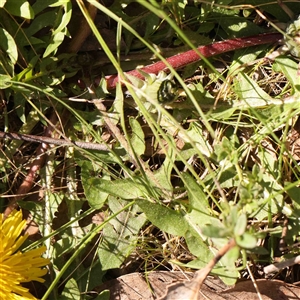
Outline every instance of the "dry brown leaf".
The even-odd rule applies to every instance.
[[[105,283],[95,289],[99,293],[106,289],[110,290],[110,300],[153,300],[158,299],[164,295],[166,288],[171,284],[180,281],[192,280],[194,273],[190,272],[186,273],[179,272],[155,271],[150,273],[146,276],[139,273],[131,273]],[[234,287],[230,288],[226,287],[219,279],[208,277],[202,286],[200,291],[197,296],[197,300],[244,300],[255,300],[259,299],[253,284],[250,280],[238,282]],[[263,300],[300,300],[300,286],[287,284],[281,281],[261,279],[256,281]],[[183,294],[179,293],[171,299],[174,300],[192,300],[188,297]],[[188,282],[184,284],[185,288],[189,286]]]
[[[125,275],[113,280],[107,282],[101,285],[94,290],[99,293],[106,289],[110,290],[110,299],[117,300],[136,300],[140,299],[147,300],[154,300],[159,298],[164,295],[166,290],[169,285],[179,281],[189,280],[193,278],[194,272],[188,272],[184,273],[177,271],[173,272],[165,271],[154,271],[146,275],[139,273],[133,273]],[[213,291],[226,289],[226,286],[218,279],[214,279],[213,277],[209,277],[205,282],[203,286],[204,289],[212,289]]]
[[[272,280],[262,279],[256,281],[259,290],[263,300],[293,300],[300,299],[300,287],[293,285],[287,284],[281,281],[277,280]],[[223,298],[222,299],[230,300],[237,299],[257,300],[258,298],[257,293],[251,281],[247,280],[248,281],[242,281],[238,283],[234,287],[223,292],[221,294]]]

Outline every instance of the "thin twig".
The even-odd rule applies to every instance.
[[[250,275],[251,280],[256,291],[257,295],[259,299],[259,300],[263,300],[258,286],[256,281],[252,273],[248,263],[246,265],[248,271]]]
[[[300,255],[293,258],[285,260],[285,261],[274,264],[269,265],[264,268],[264,270],[265,274],[276,273],[274,272],[279,272],[280,270],[285,268],[296,264],[300,264]]]
[[[103,151],[109,151],[110,149],[107,145],[103,144],[93,143],[89,142],[75,141],[66,140],[53,138],[45,136],[40,136],[24,134],[14,133],[4,132],[0,131],[0,139],[5,138],[13,140],[21,140],[31,142],[50,144],[61,146],[76,146],[80,148],[85,149]]]

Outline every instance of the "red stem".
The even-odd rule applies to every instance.
[[[172,56],[166,59],[166,60],[174,69],[178,69],[192,63],[201,60],[203,56],[207,58],[209,57],[231,51],[247,47],[259,45],[264,44],[271,44],[279,41],[283,36],[279,33],[267,33],[249,37],[238,38],[222,41],[207,45],[198,47],[197,51],[193,50],[190,50],[183,53]],[[147,73],[157,74],[161,71],[168,71],[169,69],[164,62],[160,61],[153,64],[144,67],[139,69]],[[107,84],[107,89],[114,89],[119,81],[119,75],[110,75],[105,77]],[[144,78],[138,70],[133,70],[125,73],[139,78],[144,79]],[[101,78],[95,78],[95,84],[98,85]]]

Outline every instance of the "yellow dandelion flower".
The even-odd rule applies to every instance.
[[[41,269],[45,265],[49,264],[49,260],[41,257],[42,253],[47,249],[43,246],[39,248],[25,252],[17,251],[25,241],[29,235],[20,236],[21,233],[26,223],[26,220],[22,220],[22,212],[14,210],[5,221],[3,214],[0,214],[0,299],[15,300],[37,299],[29,293],[28,289],[21,285],[22,282],[27,282],[34,281],[45,282],[41,277],[47,273],[47,268]]]

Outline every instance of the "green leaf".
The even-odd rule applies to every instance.
[[[243,234],[244,234],[245,230],[246,230],[247,222],[247,218],[246,214],[242,213],[238,218],[236,224],[234,228],[234,234],[235,236],[239,236]]]
[[[244,18],[236,16],[227,16],[219,19],[219,24],[230,37],[235,37],[248,36],[255,35],[261,33],[262,33],[262,28],[250,21],[249,21]]]
[[[17,114],[20,119],[24,124],[26,123],[25,108],[26,98],[24,97],[25,95],[21,93],[15,93],[14,98],[14,104]]]
[[[98,188],[97,184],[95,184],[94,180],[95,178],[91,177],[91,172],[95,172],[96,170],[95,168],[90,162],[86,161],[81,164],[81,179],[85,194],[90,206],[96,209],[100,209],[103,206],[107,199],[109,194],[105,192]],[[104,179],[108,177],[104,176]],[[102,179],[98,178],[97,179],[101,180]]]
[[[246,74],[242,72],[238,74],[234,87],[235,91],[239,97],[240,101],[237,102],[233,105],[236,107],[242,106],[246,104],[246,106],[251,107],[263,107],[269,104],[269,102],[272,102],[272,97],[271,97],[259,87],[259,85]]]
[[[145,143],[145,137],[144,133],[140,124],[135,118],[131,117],[130,116],[129,121],[132,130],[131,139],[131,144],[133,148],[133,151],[139,156],[141,156],[143,154],[144,154],[146,148]]]
[[[17,45],[16,44],[13,37],[4,29],[1,26],[0,28],[0,48],[8,55],[11,62],[14,66],[16,64],[18,57]]]
[[[90,186],[92,186],[96,189],[103,192],[116,197],[127,200],[135,199],[141,197],[143,197],[148,194],[148,191],[146,183],[142,182],[140,178],[136,177],[134,180],[129,178],[123,179],[111,180],[107,180],[99,178],[90,178],[88,182]]]
[[[291,199],[295,202],[296,205],[297,203],[297,206],[300,206],[300,189],[299,187],[295,187],[295,186],[291,188],[289,186],[290,183],[286,183],[286,185],[285,185],[287,193]]]
[[[76,281],[74,278],[69,279],[66,284],[62,293],[61,297],[59,297],[59,300],[80,300],[81,298],[80,292]]]
[[[48,56],[52,53],[56,53],[57,50],[59,46],[63,41],[67,32],[67,25],[69,24],[72,14],[72,6],[71,1],[63,1],[64,13],[63,15],[60,10],[58,11],[56,19],[54,23],[58,26],[54,29],[50,42],[43,55],[43,57],[47,57]]]
[[[156,226],[163,231],[175,235],[180,236],[184,236],[189,227],[189,226],[183,215],[179,212],[177,212],[169,208],[157,203],[153,203],[149,201],[145,200],[136,200],[136,202],[140,207],[146,215],[149,220]]]
[[[11,81],[11,77],[8,75],[6,75],[0,74],[0,89],[4,89],[8,88],[12,85],[10,81]]]
[[[240,236],[236,236],[235,238],[237,245],[244,249],[251,249],[257,246],[257,240],[255,236],[247,232]]]
[[[69,0],[57,0],[53,1],[53,4],[48,5],[51,7],[56,7],[64,5],[70,2]]]
[[[216,265],[213,269],[212,274],[218,275],[223,282],[229,285],[235,284],[237,278],[239,278],[239,273],[235,267],[235,263],[239,256],[239,247],[235,247],[227,253],[221,259]],[[196,249],[197,245],[197,241],[194,236],[190,236],[186,241],[193,239],[195,244],[194,247],[197,254],[191,250],[191,252],[198,257],[194,260],[183,266],[185,266],[190,268],[201,269],[206,266],[209,261],[215,256],[217,250],[215,248],[215,252],[208,252],[208,247],[205,248],[200,245],[199,250]],[[222,246],[228,241],[224,240]],[[194,249],[190,247],[191,245],[189,244],[189,250]]]
[[[47,11],[40,14],[32,21],[28,28],[24,29],[24,31],[27,37],[32,37],[35,33],[48,26],[53,26],[53,20],[56,16],[56,12],[53,10],[49,11]],[[27,45],[29,40],[25,39],[24,42],[25,45]]]
[[[211,238],[225,238],[231,235],[231,230],[227,228],[220,222],[218,226],[210,224],[205,225],[201,227],[201,230],[204,235]]]
[[[227,285],[234,285],[239,277],[240,277],[240,272],[236,269],[235,264],[240,254],[240,250],[239,247],[235,247],[226,253],[212,270],[212,274],[216,275]]]
[[[110,300],[110,292],[109,290],[105,290],[103,291],[95,298],[92,299],[94,300]]]
[[[53,33],[53,36],[61,32],[65,32],[65,30],[70,21],[72,14],[72,2],[68,0],[64,1],[62,1],[62,2],[64,9],[65,13],[62,16],[62,18],[58,25],[58,26]]]
[[[211,260],[214,256],[214,255],[199,235],[195,235],[194,233],[189,230],[185,233],[185,238],[190,252],[198,258],[190,263],[192,264],[196,262],[197,266],[197,268],[202,268],[206,266],[207,262]]]
[[[34,17],[34,12],[29,2],[24,0],[9,0],[11,1],[7,1],[5,5],[5,9],[11,14],[15,16],[21,17],[25,19],[33,19]]]
[[[136,204],[128,211],[122,211],[105,226],[102,233],[103,239],[98,249],[98,254],[101,264],[101,269],[105,270],[113,268],[118,268],[123,262],[128,255],[130,255],[135,247],[140,229],[146,221],[146,217],[145,214],[141,214],[139,208]],[[108,204],[112,213],[116,214],[128,203],[114,197],[109,197]]]
[[[210,157],[212,153],[212,148],[207,139],[204,138],[203,130],[199,124],[200,123],[192,122],[188,130],[186,132],[190,139],[190,140],[194,142],[196,146],[205,156]]]
[[[253,47],[236,50],[233,57],[233,60],[229,68],[229,75],[227,76],[232,76],[232,77],[241,72],[250,64],[257,59],[258,55],[263,51],[260,49],[264,49],[266,45],[261,45],[254,48],[256,49],[253,49]]]
[[[43,59],[52,53],[54,53],[55,54],[58,49],[59,45],[63,42],[65,35],[65,33],[64,32],[60,32],[53,36],[50,42],[43,55]]]
[[[275,59],[275,63],[273,65],[273,70],[276,72],[282,72],[288,80],[288,81],[293,89],[297,86],[299,86],[300,84],[300,79],[298,75],[297,74],[298,69],[298,65],[295,61],[290,58],[286,56],[280,56]]]
[[[190,208],[189,216],[193,223],[196,224],[200,225],[201,224],[210,223],[211,216],[209,207],[210,207],[207,199],[207,195],[203,192],[203,189],[196,181],[192,176],[186,173],[182,174],[188,193],[188,196]]]
[[[174,166],[174,160],[176,156],[174,149],[171,145],[168,147],[166,157],[163,163],[157,171],[155,171],[154,176],[161,186],[163,186],[165,190],[172,191],[173,191],[173,186],[171,182],[171,174],[173,170]],[[171,140],[170,143],[172,143]]]

